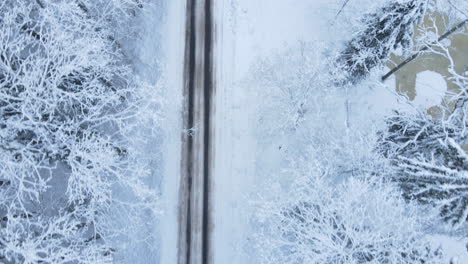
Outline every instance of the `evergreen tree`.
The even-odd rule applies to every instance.
[[[407,199],[415,199],[421,202],[431,204],[439,208],[442,218],[456,227],[462,226],[468,219],[468,155],[466,151],[468,139],[468,134],[466,130],[468,122],[468,97],[466,87],[455,105],[454,111],[446,118],[436,119],[422,113],[403,113],[395,112],[394,116],[387,118],[387,129],[382,133],[378,149],[385,157],[389,158],[396,171],[392,173],[392,178],[399,182]]]
[[[373,13],[366,15],[363,20],[364,25],[363,30],[359,31],[346,46],[338,60],[341,67],[347,74],[346,79],[355,82],[365,77],[371,69],[384,63],[390,55],[390,52],[400,47],[405,51],[411,50],[413,45],[413,39],[414,25],[423,18],[429,0],[407,0],[405,1],[392,1],[384,7]]]

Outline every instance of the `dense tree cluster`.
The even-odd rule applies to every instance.
[[[129,175],[129,157],[120,128],[138,111],[138,88],[132,78],[130,68],[125,64],[118,44],[115,39],[117,25],[123,25],[141,3],[135,1],[117,0],[112,1],[94,0],[58,1],[54,0],[8,0],[0,2],[0,263],[111,263],[113,251],[105,237],[109,230],[104,220],[109,217],[114,199],[112,190],[121,184],[131,190],[139,188],[138,180]]]
[[[409,103],[390,116],[386,116],[375,132],[372,127],[354,127],[335,125],[344,120],[335,114],[350,94],[343,95],[342,80],[353,86],[367,87],[370,83],[375,88],[374,75],[369,74],[371,70],[386,63],[391,53],[400,48],[411,52],[414,38],[413,33],[415,24],[422,19],[429,6],[436,7],[432,1],[422,0],[381,1],[386,5],[375,12],[364,17],[362,28],[338,55],[339,68],[327,68],[337,62],[327,63],[329,56],[316,50],[327,50],[314,44],[304,50],[304,44],[277,56],[271,56],[260,63],[254,77],[264,101],[259,106],[259,125],[260,137],[258,150],[262,158],[265,153],[282,162],[273,164],[270,160],[256,162],[260,173],[266,173],[271,182],[255,208],[256,227],[259,231],[254,236],[262,263],[444,263],[443,253],[429,242],[427,228],[439,223],[437,213],[455,228],[465,226],[468,214],[468,96],[466,72],[457,71],[448,46],[430,35],[437,30],[421,27],[417,45],[449,62],[450,79],[459,89],[443,99],[439,116],[430,116],[425,110],[417,109]],[[281,143],[278,153],[271,154],[270,144]],[[357,82],[366,78],[373,79],[368,82]],[[263,169],[275,166],[275,170]]]
[[[468,156],[463,147],[463,142],[466,142],[466,134],[456,134],[456,130],[444,127],[440,123],[425,116],[416,117],[407,115],[397,115],[387,120],[388,128],[382,141],[380,148],[398,170],[391,176],[399,182],[404,192],[404,196],[409,199],[414,199],[437,206],[440,210],[442,217],[454,225],[459,226],[468,220]]]
[[[441,263],[442,254],[439,250],[435,249],[424,239],[421,224],[424,220],[418,213],[415,205],[409,205],[399,197],[398,192],[381,183],[364,180],[350,179],[337,186],[329,183],[312,175],[308,175],[298,179],[289,195],[273,201],[265,201],[261,209],[257,214],[260,220],[259,249],[263,256],[263,263],[373,263]],[[331,175],[323,175],[325,179]]]
[[[457,89],[441,106],[441,114],[437,116],[431,116],[417,109],[397,112],[386,118],[386,129],[380,133],[381,137],[377,148],[379,152],[389,159],[396,172],[391,173],[390,177],[400,183],[405,197],[410,200],[414,199],[426,204],[430,204],[438,208],[443,219],[456,228],[460,227],[468,221],[468,130],[468,77],[466,73],[457,71],[449,47],[443,43],[424,38],[427,51],[438,56],[440,60],[448,61],[448,70],[451,74],[451,78]],[[425,29],[437,32],[434,27]]]
[[[432,204],[439,208],[442,217],[457,228],[468,221],[468,156],[467,152],[468,136],[467,130],[468,122],[468,91],[466,86],[461,89],[460,97],[455,103],[453,112],[446,117],[434,118],[424,113],[416,113],[398,112],[387,118],[387,129],[382,132],[378,148],[381,153],[390,160],[397,171],[390,176],[399,182],[404,192],[405,197],[409,199],[416,199],[422,202]]]
[[[260,156],[271,151],[270,144],[281,144],[277,154],[283,159],[280,164],[271,164],[271,160],[256,162],[260,173],[266,173],[268,179],[275,183],[280,183],[280,187],[271,184],[266,193],[262,194],[255,211],[255,241],[262,263],[441,263],[442,253],[425,239],[423,229],[430,216],[422,216],[416,203],[408,203],[401,196],[397,186],[380,180],[388,168],[386,160],[373,152],[375,145],[374,131],[346,130],[344,124],[337,125],[342,119],[335,112],[342,107],[343,101],[336,100],[343,90],[328,86],[333,83],[334,76],[319,73],[325,66],[323,55],[318,53],[320,43],[302,45],[261,62],[255,74],[255,80],[265,101],[260,106],[259,130],[264,137],[259,142]]]

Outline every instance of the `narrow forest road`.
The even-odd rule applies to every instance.
[[[179,195],[178,264],[208,264],[212,257],[210,241],[211,221],[211,204],[210,200],[212,156],[213,151],[211,141],[213,136],[212,111],[212,105],[214,93],[213,56],[212,48],[214,39],[213,34],[213,28],[212,5],[211,0],[201,0],[195,1],[187,0],[186,7],[186,20],[184,66],[184,79],[183,126],[185,132],[182,137],[181,176]]]

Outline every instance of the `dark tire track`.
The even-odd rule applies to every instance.
[[[211,123],[214,118],[212,118],[212,108],[214,96],[213,89],[214,89],[213,54],[212,46],[214,40],[212,36],[213,28],[212,4],[210,0],[205,0],[205,49],[204,47],[205,53],[205,75],[204,79],[205,83],[204,87],[205,91],[205,116],[204,123],[205,127],[204,162],[205,169],[204,174],[204,194],[203,201],[204,205],[203,210],[203,250],[202,257],[205,264],[209,263],[211,249],[210,240],[211,236],[210,231],[211,219],[210,215],[211,207],[210,201],[211,181],[210,177],[211,173],[211,168],[210,164],[211,158],[211,147],[212,149],[211,139],[214,133]]]

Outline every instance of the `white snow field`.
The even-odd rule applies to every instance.
[[[183,73],[185,30],[185,11],[186,13],[185,1],[179,1],[165,0],[167,9],[167,15],[163,32],[163,50],[165,61],[164,67],[165,73],[163,78],[165,82],[164,97],[167,98],[166,113],[166,121],[163,127],[165,128],[165,140],[163,148],[165,154],[163,162],[164,176],[162,183],[162,193],[163,215],[158,228],[160,233],[161,241],[161,258],[160,263],[177,263],[178,209],[178,194],[180,179],[180,166],[181,144],[182,122],[182,101]]]
[[[216,45],[217,57],[215,64],[218,83],[216,90],[215,123],[215,135],[214,186],[214,214],[213,245],[214,263],[257,263],[252,250],[251,238],[252,229],[249,208],[249,196],[255,193],[255,189],[266,181],[256,176],[257,150],[256,123],[258,116],[256,111],[263,98],[256,97],[255,92],[250,85],[245,83],[252,66],[260,58],[281,50],[300,41],[308,41],[319,40],[327,37],[327,31],[320,27],[327,21],[322,20],[325,16],[316,16],[325,9],[330,16],[335,11],[329,1],[323,0],[315,1],[285,0],[216,0],[216,18],[219,19],[217,32],[218,38]],[[273,169],[279,167],[274,164],[274,153],[270,160]],[[344,106],[340,114],[344,115]]]
[[[168,13],[167,1],[154,1],[148,5],[137,15],[135,25],[138,29],[138,38],[126,40],[123,46],[134,67],[138,79],[145,83],[149,84],[151,91],[146,99],[148,103],[155,102],[162,102],[170,93],[164,79],[165,65],[168,61],[164,50],[168,44],[165,37],[168,25],[167,21]],[[171,138],[164,135],[171,128],[172,118],[169,114],[175,112],[163,108],[164,114],[154,108],[155,113],[149,112],[147,118],[150,122],[144,122],[134,133],[136,148],[141,158],[145,160],[145,165],[151,167],[151,179],[146,183],[162,198],[170,197],[163,189],[165,182],[171,177],[162,177],[166,174],[167,159],[171,157],[163,148]],[[131,241],[124,251],[118,252],[114,258],[116,262],[121,263],[137,264],[158,263],[163,252],[162,243],[167,240],[160,234],[167,214],[164,201],[158,201],[157,210],[161,212],[155,218],[148,213],[143,212],[138,224],[141,228],[134,232]],[[122,230],[126,227],[126,223],[120,223]],[[165,115],[162,120],[158,115]],[[154,122],[160,123],[153,127]],[[120,241],[125,244],[130,241]]]
[[[116,257],[119,263],[139,264],[160,263],[176,263],[177,257],[178,187],[180,179],[181,120],[183,76],[183,54],[185,35],[185,1],[158,0],[151,3],[138,17],[139,35],[140,39],[129,41],[127,52],[132,55],[133,64],[138,75],[141,80],[150,84],[155,92],[146,99],[162,101],[162,113],[147,113],[150,114],[159,114],[164,117],[158,120],[159,124],[155,127],[142,127],[141,130],[147,130],[156,137],[141,139],[144,141],[141,155],[151,161],[152,168],[152,177],[151,184],[159,194],[160,198],[158,208],[161,212],[156,219],[145,218],[141,229],[136,236],[135,241],[139,241],[137,236],[150,232],[154,233],[154,241],[141,241],[132,245]]]
[[[424,71],[417,74],[416,79],[416,83],[415,87],[416,91],[416,95],[413,102],[415,105],[424,109],[441,104],[443,99],[446,94],[447,88],[447,84],[443,76],[437,72],[429,71]]]
[[[463,264],[468,262],[468,249],[466,248],[468,243],[468,238],[458,237],[455,236],[453,237],[445,235],[434,235],[429,237],[434,246],[442,248],[446,255],[446,263],[455,264]]]

